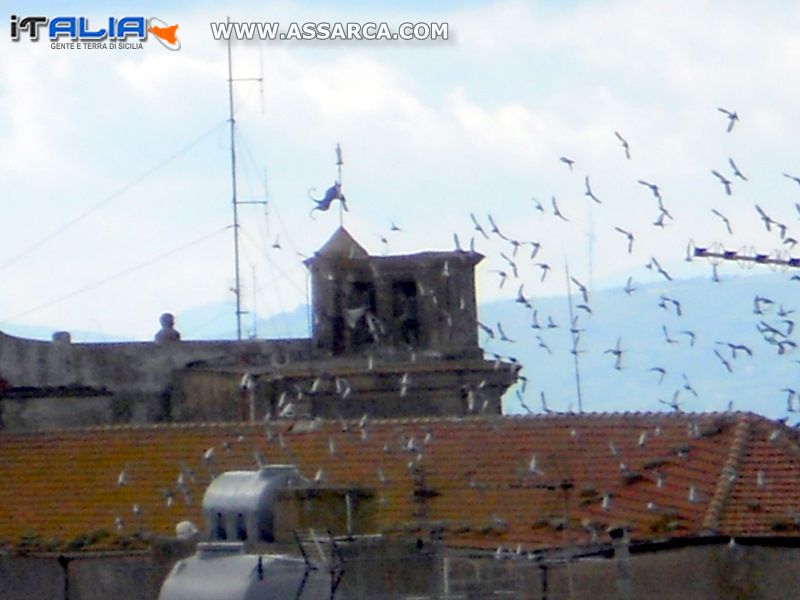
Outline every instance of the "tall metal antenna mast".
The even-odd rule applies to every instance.
[[[237,197],[236,145],[235,140],[235,119],[233,83],[244,81],[257,81],[263,83],[263,76],[256,78],[233,78],[232,69],[232,57],[231,40],[229,35],[227,43],[228,79],[229,111],[230,138],[231,172],[234,243],[235,277],[235,286],[233,290],[236,300],[236,306],[237,340],[242,341],[242,326],[241,317],[246,311],[241,310],[241,289],[240,266],[239,236],[238,206],[242,204],[265,204],[265,201],[240,202]],[[229,16],[226,23],[230,24]]]
[[[576,330],[576,326],[571,295],[571,285],[568,264],[565,260],[565,265],[568,305],[569,309],[570,328],[573,344],[574,368],[578,407],[578,412],[582,414],[582,397],[580,380],[578,350],[577,346],[578,342],[578,334]]]

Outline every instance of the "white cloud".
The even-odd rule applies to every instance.
[[[733,245],[781,243],[762,230],[751,205],[756,202],[793,224],[794,189],[780,172],[799,172],[792,143],[800,132],[796,115],[800,88],[792,74],[800,48],[795,35],[800,14],[796,8],[731,6],[722,12],[711,3],[579,3],[565,8],[500,1],[437,14],[449,23],[454,39],[439,46],[265,44],[263,115],[258,83],[235,84],[241,140],[241,195],[260,194],[260,171],[269,167],[271,196],[269,240],[280,234],[285,251],[264,257],[263,216],[247,211],[248,259],[269,274],[258,279],[278,286],[287,306],[304,295],[305,277],[294,251],[307,254],[324,241],[337,220],[330,214],[309,222],[307,189],[328,185],[335,172],[332,149],[337,140],[345,144],[345,182],[353,211],[347,222],[364,243],[380,254],[379,236],[394,219],[408,231],[391,240],[391,251],[452,247],[453,230],[466,242],[473,233],[467,214],[492,212],[515,237],[543,241],[543,260],[559,263],[569,254],[577,272],[587,269],[586,233],[590,227],[582,178],[587,173],[605,205],[594,209],[596,280],[642,268],[651,253],[680,265],[686,239],[723,240]],[[140,52],[77,54],[6,41],[0,59],[0,173],[4,196],[22,199],[6,209],[8,248],[25,248],[227,117],[225,48],[207,31],[214,9],[200,8],[181,15],[182,51],[173,54],[154,47]],[[123,269],[231,221],[225,127],[5,273],[16,283],[3,300],[5,316]],[[211,254],[191,253],[119,281],[81,302],[67,302],[35,317],[67,326],[85,306],[111,330],[151,335],[153,316],[168,302],[175,310],[225,297],[231,274],[230,243],[219,241]],[[677,219],[667,231],[653,229],[655,203],[635,181],[640,178],[658,181]],[[731,155],[752,180],[737,184],[733,199],[722,195],[709,170],[726,167]],[[237,77],[261,74],[257,43],[234,44]],[[292,4],[253,5],[236,9],[241,17],[301,19]],[[556,194],[572,221],[564,225],[532,211],[531,195],[546,204]],[[616,223],[637,229],[637,254],[621,254]],[[737,109],[743,118],[732,135],[725,134],[720,104]],[[536,267],[527,273],[533,293],[557,293],[564,287],[559,279],[539,286]],[[735,236],[725,236],[710,208],[721,208],[735,223]],[[626,162],[613,132],[618,129],[630,140],[634,160]],[[495,242],[486,245],[485,273],[499,266]],[[498,288],[491,273],[482,287],[488,297],[515,292]],[[573,176],[557,159],[565,153],[578,161]],[[323,10],[304,8],[302,18],[314,18]],[[0,253],[0,265],[14,251]]]

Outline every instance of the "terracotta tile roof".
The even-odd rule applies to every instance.
[[[11,547],[32,539],[55,545],[84,540],[92,532],[115,529],[115,519],[122,518],[122,533],[143,531],[172,536],[176,522],[187,518],[201,527],[200,502],[211,475],[231,468],[255,468],[254,450],[270,463],[296,463],[304,475],[312,479],[321,468],[324,481],[374,488],[379,495],[378,527],[387,532],[413,531],[437,522],[449,544],[474,547],[521,546],[527,549],[589,543],[595,531],[604,540],[607,525],[628,524],[634,541],[717,533],[721,535],[800,535],[800,443],[794,430],[752,414],[728,414],[598,414],[525,417],[401,419],[368,421],[363,431],[352,421],[345,432],[339,420],[260,425],[210,424],[111,427],[28,434],[0,434],[0,541]],[[113,538],[89,540],[100,546],[112,544]],[[121,471],[125,470],[127,484],[117,485]],[[202,458],[209,448],[214,448],[210,462]]]

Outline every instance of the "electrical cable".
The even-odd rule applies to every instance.
[[[58,236],[71,227],[78,223],[116,198],[137,185],[167,165],[225,125],[228,121],[223,121],[190,142],[151,168],[105,197],[66,223],[53,230],[21,252],[15,255],[0,265],[0,272],[11,266],[40,247]]]
[[[74,291],[43,303],[8,318],[3,319],[1,321],[10,322],[22,317],[59,303],[78,295],[97,288],[122,277],[146,267],[196,245],[230,228],[227,226],[205,235],[164,253],[96,282],[87,285]]]

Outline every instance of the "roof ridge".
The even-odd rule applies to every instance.
[[[744,451],[751,432],[751,419],[745,413],[736,425],[728,456],[720,472],[715,489],[702,523],[704,530],[714,531],[718,529],[724,507],[732,490]]]
[[[618,412],[601,411],[580,413],[568,412],[561,412],[549,414],[539,413],[529,414],[471,415],[409,416],[382,418],[370,418],[371,423],[383,423],[387,425],[425,425],[445,423],[466,423],[473,424],[493,422],[513,422],[582,421],[601,421],[623,419],[689,420],[693,418],[713,419],[722,417],[728,420],[741,422],[745,420],[761,423],[777,424],[771,419],[753,412],[724,412],[720,411],[700,412],[624,411]],[[271,423],[278,425],[291,423],[292,419],[282,419],[274,421],[194,421],[147,423],[122,423],[95,425],[83,425],[31,431],[12,431],[0,430],[0,437],[22,437],[49,434],[143,430],[229,429],[240,427],[256,427]],[[339,423],[341,419],[330,417],[320,420]],[[356,422],[356,418],[344,420]]]

